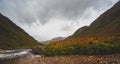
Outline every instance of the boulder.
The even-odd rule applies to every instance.
[[[40,55],[43,55],[44,47],[45,46],[37,46],[39,47],[35,47],[32,49],[32,53]]]

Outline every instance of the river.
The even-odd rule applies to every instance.
[[[0,54],[0,59],[6,59],[18,57],[28,56],[37,57],[41,57],[36,55],[35,55],[30,52],[32,50],[30,49],[18,49],[14,50],[4,50],[7,52],[3,54]]]

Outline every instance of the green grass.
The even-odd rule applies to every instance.
[[[4,16],[0,14],[0,48],[7,48],[5,49],[12,48],[31,48],[36,46],[43,45],[38,42],[23,30],[19,27],[6,17],[4,17]]]
[[[59,46],[55,47],[57,46],[51,46],[53,45],[49,46],[48,46],[44,49],[44,53],[43,54],[47,56],[53,56],[68,55],[104,55],[109,54],[120,53],[120,41],[112,43],[108,42],[102,42],[98,44],[92,44],[78,45],[79,44],[73,45],[69,45]]]
[[[94,37],[92,36],[97,37],[112,36],[120,36],[120,27],[119,29],[120,23],[120,12],[119,14],[120,10],[120,1],[116,4],[110,9],[104,13],[99,17],[92,23],[91,24],[91,25],[86,27],[86,26],[79,29],[71,36],[69,38],[84,37]]]

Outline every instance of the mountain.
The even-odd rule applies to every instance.
[[[90,26],[84,26],[79,29],[72,35],[68,37],[64,40],[58,42],[54,42],[53,46],[54,45],[57,46],[55,45],[61,46],[59,45],[63,45],[67,44],[65,45],[81,44],[86,44],[90,43],[90,44],[94,42],[94,43],[99,42],[99,43],[102,42],[107,41],[112,42],[110,41],[120,40],[120,1],[118,2],[111,8],[98,17],[95,21],[92,22]]]
[[[57,37],[55,38],[54,38],[50,41],[57,41],[64,40],[66,38],[64,37]]]
[[[0,15],[0,48],[25,48],[32,47],[38,45],[40,45],[38,42],[29,35],[23,30],[15,24],[9,19],[1,14]]]
[[[57,42],[65,39],[65,37],[57,37],[50,40],[44,41],[41,43],[48,44],[52,42]]]
[[[85,26],[77,30],[73,35],[69,37],[64,40],[56,42],[54,42],[50,44],[46,47],[46,52],[45,50],[46,55],[50,56],[63,55],[100,55],[113,54],[120,53],[120,25],[120,1],[117,3],[110,9],[104,13],[99,17],[89,26]]]
[[[103,37],[118,36],[119,38],[120,34],[120,0],[119,2],[115,4],[112,8],[108,10],[99,17],[89,26],[85,26],[79,29],[71,36],[69,38],[85,37]]]

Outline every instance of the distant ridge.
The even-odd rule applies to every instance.
[[[41,42],[41,43],[45,44],[49,44],[53,42],[57,42],[65,39],[65,37],[55,37],[57,38],[53,38],[53,39]]]

